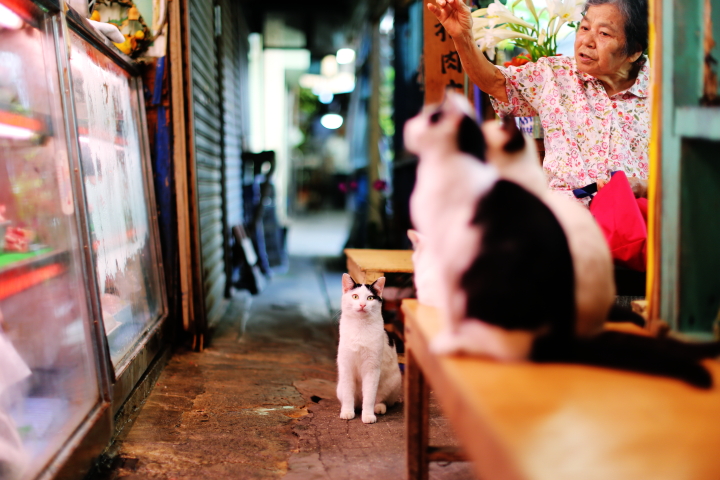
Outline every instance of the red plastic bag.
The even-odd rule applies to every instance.
[[[616,171],[612,176],[610,180],[595,196],[590,205],[590,210],[601,228],[610,247],[613,259],[616,264],[638,271],[646,271],[647,247],[647,226],[645,216],[641,208],[647,211],[647,200],[635,198],[624,171]]]

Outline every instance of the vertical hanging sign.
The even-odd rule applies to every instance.
[[[424,64],[425,105],[441,102],[448,87],[455,88],[462,94],[465,90],[465,73],[453,41],[437,18],[425,6],[424,11],[424,49],[423,54]],[[434,4],[436,0],[431,0]]]

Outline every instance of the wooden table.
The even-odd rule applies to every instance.
[[[357,283],[364,284],[370,284],[382,276],[386,273],[413,273],[412,250],[392,250],[370,249],[348,249],[343,250],[347,258],[347,264],[348,272]]]
[[[438,311],[406,299],[402,307],[405,314],[406,356],[406,383],[405,404],[408,451],[408,479],[427,479],[428,460],[442,458],[443,449],[428,449],[427,405],[430,385],[480,478],[511,480],[713,480],[720,478],[720,385],[709,391],[696,389],[674,380],[606,369],[570,365],[506,364],[476,358],[438,357],[428,352],[428,342],[440,329]],[[706,361],[716,383],[720,383],[720,362]]]

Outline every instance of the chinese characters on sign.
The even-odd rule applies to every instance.
[[[459,56],[456,51],[452,51],[446,55],[442,55],[442,73],[446,74],[448,70],[455,70],[462,73],[462,68]]]
[[[454,88],[461,92],[465,92],[465,73],[458,53],[451,38],[442,25],[432,13],[424,9],[424,64],[425,104],[439,103],[443,99],[446,89]]]

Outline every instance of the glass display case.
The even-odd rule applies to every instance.
[[[141,81],[135,64],[97,34],[83,17],[56,0],[0,0],[0,480],[61,477],[81,478],[111,438],[113,418],[164,346],[169,328],[160,251]]]
[[[155,209],[151,186],[147,183],[151,177],[144,124],[140,81],[75,32],[70,32],[70,61],[83,184],[87,206],[92,256],[101,304],[102,316],[112,362],[117,375],[123,370],[140,340],[165,313],[164,296],[160,274],[156,223],[151,216]]]
[[[0,1],[0,479],[34,478],[67,448],[68,441],[90,421],[91,415],[103,404],[102,379],[107,376],[94,329],[82,252],[82,243],[74,197],[59,75],[55,19],[39,10],[33,12],[12,10]]]

